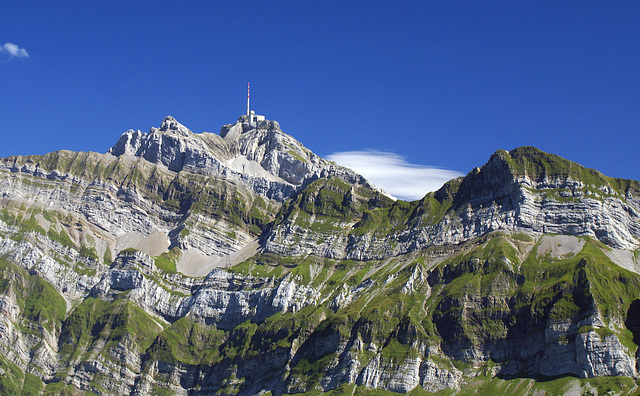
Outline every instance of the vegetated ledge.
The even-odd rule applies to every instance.
[[[403,392],[504,389],[503,393],[526,384],[536,389],[562,390],[566,386],[620,386],[634,383],[631,378],[578,379],[573,376],[633,375],[637,348],[638,276],[614,265],[610,257],[613,250],[588,237],[515,233],[499,227],[462,228],[469,232],[455,244],[415,244],[400,254],[391,249],[375,260],[333,258],[317,254],[293,254],[303,240],[294,241],[282,253],[263,251],[228,271],[218,269],[205,278],[189,278],[174,272],[176,251],[151,257],[125,250],[110,268],[65,265],[65,257],[41,259],[66,248],[93,263],[100,260],[90,245],[64,246],[77,243],[63,228],[45,229],[40,218],[55,224],[69,221],[47,212],[21,206],[8,208],[2,230],[3,249],[11,248],[23,267],[9,266],[2,273],[3,306],[17,306],[15,320],[19,334],[2,348],[14,354],[28,351],[23,360],[0,360],[1,367],[21,380],[4,382],[13,389],[44,386],[40,379],[25,373],[28,369],[48,381],[47,392],[71,391],[74,386],[99,393],[172,392],[252,394],[262,392],[364,391],[374,388]],[[454,207],[453,202],[464,178],[416,203],[383,201],[372,190],[321,178],[306,185],[309,189],[278,215],[275,225],[315,226],[312,242],[316,247],[325,243],[317,235],[359,237],[401,234],[405,224],[413,224],[421,232],[454,216],[480,219],[482,215],[503,213],[492,209],[509,200],[491,199]],[[64,303],[63,280],[95,281],[95,294],[69,305],[69,316],[57,317],[53,311],[34,312],[41,298],[26,302],[10,300],[22,294],[18,281],[37,296]],[[575,208],[585,198],[561,195],[567,188],[538,185],[548,197],[533,197],[528,204]],[[175,231],[183,237],[198,235],[197,222],[184,220]],[[622,202],[618,189],[601,190],[602,202]],[[174,208],[182,208],[182,195],[174,195],[170,200]],[[568,237],[575,249],[557,249]],[[531,184],[523,194],[538,192]],[[124,266],[122,258],[128,255],[132,262]],[[256,297],[247,304],[242,298],[249,295]],[[56,365],[41,364],[49,359],[57,360]],[[193,204],[183,215],[196,213]],[[573,176],[565,180],[577,187]],[[184,192],[182,181],[174,186]]]

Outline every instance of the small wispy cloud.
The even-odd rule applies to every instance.
[[[439,189],[445,182],[462,175],[460,172],[410,163],[406,161],[404,157],[394,153],[369,150],[371,151],[360,151],[340,152],[329,155],[328,159],[355,171],[396,197],[405,200],[414,200],[422,198],[427,193]]]
[[[7,54],[9,58],[29,58],[29,54],[24,48],[20,48],[19,46],[9,42],[8,42],[1,46],[0,47],[0,54]]]

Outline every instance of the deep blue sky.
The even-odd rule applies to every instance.
[[[493,151],[531,145],[600,170],[607,175],[639,180],[640,74],[640,2],[463,1],[321,1],[314,2],[132,1],[0,1],[0,45],[10,42],[29,52],[26,59],[0,54],[0,157],[16,154],[41,154],[59,149],[106,152],[125,130],[155,127],[169,114],[195,132],[218,132],[221,125],[234,122],[245,110],[246,83],[252,82],[252,110],[280,122],[282,129],[323,157],[336,152],[370,149],[395,152],[410,162],[466,172],[485,163]]]

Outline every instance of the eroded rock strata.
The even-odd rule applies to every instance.
[[[616,179],[531,147],[496,152],[485,165],[414,202],[397,201],[357,174],[316,156],[272,121],[249,124],[242,118],[217,133],[195,134],[168,116],[157,129],[125,132],[107,154],[61,151],[39,156],[10,157],[0,160],[0,388],[3,393],[183,394],[286,394],[317,390],[350,393],[371,388],[396,392],[489,389],[518,389],[523,393],[598,389],[600,378],[614,376],[631,387],[638,373],[638,345],[640,341],[640,183]],[[542,379],[556,378],[553,391]]]

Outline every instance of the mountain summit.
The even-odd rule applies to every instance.
[[[414,202],[396,201],[358,174],[320,158],[281,130],[278,123],[249,113],[216,133],[194,133],[170,116],[147,133],[128,130],[107,153],[59,151],[40,156],[16,156],[0,159],[0,350],[0,393],[71,394],[288,394],[308,392],[366,393],[374,389],[396,392],[534,394],[635,389],[640,355],[640,182],[617,179],[531,147],[496,151],[485,164]]]
[[[351,170],[336,165],[317,156],[291,136],[282,132],[277,121],[263,120],[257,123],[249,123],[243,115],[236,123],[223,126],[219,135],[208,133],[195,134],[169,115],[163,121],[160,128],[151,128],[147,134],[129,129],[107,153],[117,156],[126,155],[141,157],[150,162],[164,164],[170,171],[179,172],[183,170],[233,180],[255,193],[281,201],[291,196],[304,184],[320,177],[340,176],[354,183],[363,183],[375,188],[365,179]]]

